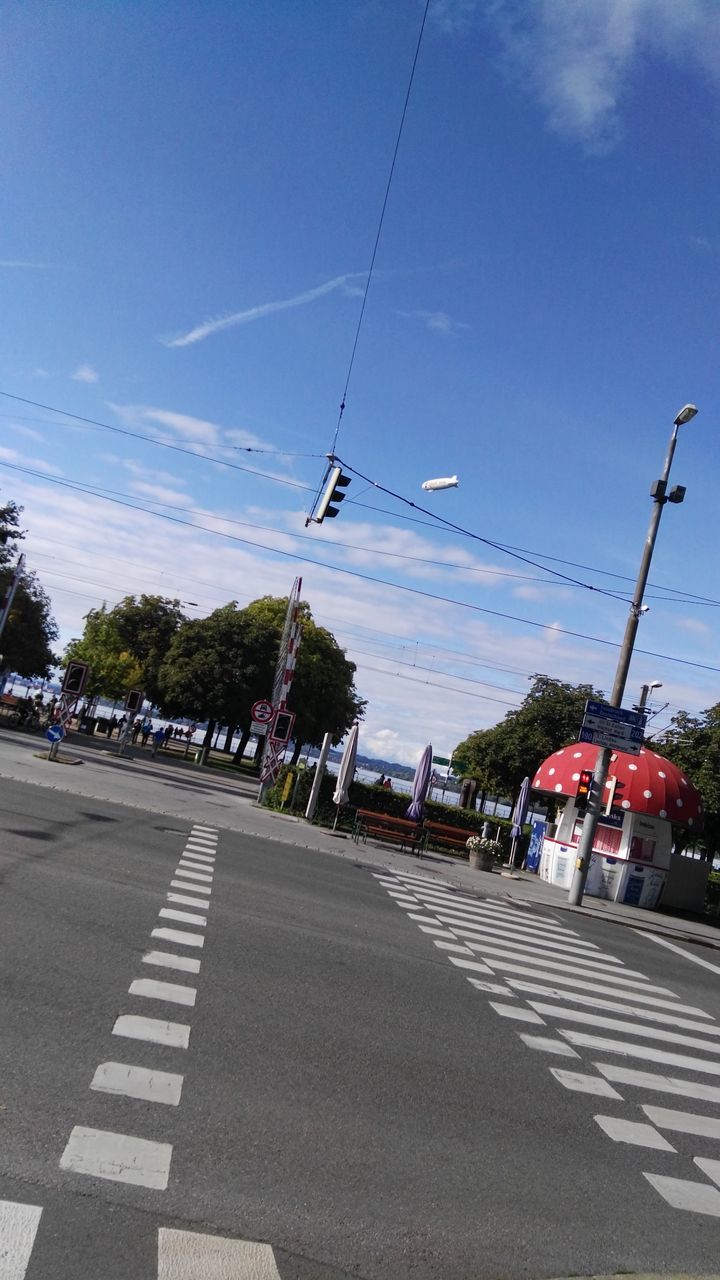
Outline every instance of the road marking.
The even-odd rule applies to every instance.
[[[607,1079],[620,1083],[699,1100],[720,1103],[720,1087],[700,1083],[682,1078],[663,1076],[614,1064],[606,1064],[597,1062],[593,1064]]]
[[[111,1034],[177,1048],[188,1048],[191,1029],[189,1025],[170,1022],[138,1015],[121,1015],[117,1018]]]
[[[635,932],[648,939],[671,950],[698,965],[716,974],[720,974],[720,967],[692,954],[684,949],[667,940],[645,930],[636,929]]]
[[[694,1163],[704,1172],[720,1187],[720,1161],[713,1159],[701,1157],[694,1157]]]
[[[546,921],[528,921],[528,917],[518,920],[512,915],[506,916],[488,906],[482,905],[468,906],[449,895],[431,895],[416,891],[416,896],[422,900],[428,908],[437,911],[451,911],[468,921],[486,922],[493,921],[499,925],[519,928],[535,935],[561,939],[569,932],[560,926],[548,925]]]
[[[418,923],[438,925],[439,921],[437,917],[433,915],[423,914],[408,912],[408,918]]]
[[[468,960],[460,957],[449,956],[450,962],[455,965],[466,969],[470,969],[477,972],[493,975],[493,970],[486,965],[472,960]]]
[[[195,893],[200,893],[210,895],[213,888],[202,885],[176,879],[171,880],[171,887],[178,888]]]
[[[211,881],[214,874],[214,867],[210,866],[205,863],[193,859],[183,854],[177,869],[184,869],[198,873],[201,873],[203,878],[207,881]]]
[[[164,940],[184,945],[200,947],[204,946],[204,936],[170,928],[160,927],[152,930],[151,936],[164,939]]]
[[[512,1005],[508,1005],[493,1001],[488,1003],[500,1016],[539,1025],[545,1025],[544,1020],[530,1010],[522,1006]]]
[[[24,1280],[42,1213],[42,1207],[0,1200],[0,1280]]]
[[[600,958],[580,953],[566,955],[557,950],[539,950],[535,944],[522,944],[515,941],[491,937],[480,940],[477,934],[473,934],[474,942],[469,939],[470,931],[466,929],[456,929],[458,934],[468,939],[468,944],[478,951],[488,948],[499,949],[500,954],[516,955],[523,960],[529,955],[535,960],[552,962],[558,961],[576,963],[586,968],[604,975],[607,971],[614,974],[620,971],[603,964]],[[623,974],[630,971],[623,969]]]
[[[166,907],[159,910],[159,918],[174,920],[182,923],[205,927],[207,924],[207,918],[198,914]]]
[[[198,832],[210,835],[217,839],[218,835],[217,829],[200,824],[194,824],[192,828],[192,832]]]
[[[636,1045],[569,1030],[561,1030],[560,1034],[574,1045],[641,1059],[650,1062],[655,1062],[702,1073],[720,1076],[720,1064],[681,1054],[665,1052],[646,1045]]]
[[[207,854],[203,852],[196,851],[189,847],[188,846],[181,857],[191,859],[202,864],[214,864],[216,859],[214,855]]]
[[[720,1045],[715,1043],[669,1030],[663,1027],[645,1026],[619,1019],[568,1008],[539,1001],[529,1000],[530,1007],[549,1017],[556,1017],[563,1021],[570,1021],[631,1035],[699,1049],[712,1054],[720,1054]]]
[[[623,991],[613,986],[606,986],[602,983],[593,981],[585,981],[578,977],[565,976],[561,973],[538,970],[527,964],[519,964],[498,958],[492,960],[493,967],[506,972],[544,979],[551,982],[578,988],[589,991],[596,991],[612,995],[624,995]],[[672,997],[673,993],[668,989],[647,984],[641,987],[642,993],[651,992]],[[613,982],[632,988],[637,988],[640,984],[618,976],[612,976]],[[641,999],[634,989],[631,993],[633,999]],[[584,971],[577,971],[583,973],[583,977],[592,977]],[[538,958],[538,964],[542,963],[542,958]]]
[[[212,873],[202,872],[193,869],[192,864],[180,862],[175,873],[177,875],[181,874],[187,879],[211,883],[213,879]]]
[[[196,996],[196,989],[188,986],[152,979],[135,979],[130,986],[128,994],[147,998],[158,999],[191,1007],[195,1006]]]
[[[456,941],[450,942],[438,939],[433,939],[434,945],[446,952],[452,952],[463,955],[472,956],[472,952],[467,948],[463,946]]]
[[[656,1130],[650,1125],[640,1122],[629,1121],[618,1117],[599,1115],[595,1115],[594,1119],[603,1131],[614,1141],[658,1150],[675,1152],[675,1148]]]
[[[67,1171],[160,1190],[167,1189],[172,1151],[171,1144],[150,1141],[112,1132],[74,1126],[59,1166]]]
[[[452,933],[440,927],[428,925],[420,925],[419,927],[422,932],[444,938],[450,941],[455,941],[455,935]]]
[[[615,1001],[601,999],[597,995],[587,996],[574,992],[516,979],[508,979],[510,985],[517,990],[531,994],[543,995],[556,999],[562,999],[592,1007],[631,1013],[635,1016],[653,1019],[700,1030],[706,1030],[705,1026],[656,1012],[656,1007],[684,1012],[713,1021],[710,1015],[701,1009],[652,997],[648,997],[633,991],[613,991]],[[720,1034],[714,1027],[707,1027],[708,1034]],[[647,1009],[636,1005],[641,1001],[644,1005],[655,1006]],[[635,1002],[635,1004],[620,1004],[620,1000]]]
[[[622,1101],[622,1095],[605,1080],[600,1077],[583,1073],[550,1067],[550,1072],[567,1089],[599,1096],[608,1097]]]
[[[188,957],[155,950],[147,953],[141,958],[143,963],[175,969],[196,974],[200,972],[201,961],[193,957]]]
[[[706,1183],[701,1183],[644,1172],[643,1175],[671,1207],[720,1218],[720,1192]]]
[[[168,892],[166,895],[168,901],[180,904],[196,907],[203,910],[207,910],[209,906],[208,901],[192,897],[186,895]]]
[[[420,905],[416,899],[397,896],[393,895],[393,901],[402,908],[416,908]]]
[[[209,836],[204,836],[191,834],[186,841],[187,845],[195,845],[209,850],[217,848],[217,839]]]
[[[676,1132],[691,1134],[714,1139],[720,1138],[720,1119],[716,1119],[703,1115],[669,1109],[652,1105],[643,1105],[642,1109],[652,1123],[662,1130],[666,1129]]]
[[[530,947],[534,949],[541,948],[543,952],[548,949],[555,953],[561,952],[592,959],[594,951],[596,958],[602,957],[614,964],[621,964],[622,962],[602,953],[592,944],[572,944],[556,942],[545,937],[537,938],[531,934],[512,929],[479,923],[471,925],[463,921],[461,928],[460,924],[453,926],[458,934],[475,938],[486,937],[492,940],[506,941],[513,945],[526,944],[525,949]],[[448,912],[436,912],[439,919],[447,919]]]
[[[93,1090],[176,1106],[180,1103],[183,1080],[183,1075],[147,1069],[142,1067],[115,1062],[106,1062],[99,1065],[90,1086]]]
[[[514,994],[507,986],[506,988],[503,984],[484,981],[470,977],[466,979],[477,989],[484,992],[513,998]]]
[[[644,988],[647,979],[639,972],[623,969],[622,973],[603,967],[588,960],[581,964],[574,959],[561,958],[553,959],[545,955],[528,955],[514,947],[491,944],[483,944],[472,947],[489,958],[491,964],[493,956],[506,957],[531,965],[535,964],[543,965],[549,970],[557,970],[561,973],[576,974],[585,978],[597,978],[603,981]]]
[[[280,1280],[280,1275],[275,1263],[274,1254],[271,1245],[160,1227],[158,1231],[158,1280]]]
[[[538,1036],[524,1033],[519,1033],[521,1040],[529,1047],[536,1050],[553,1053],[561,1056],[579,1058],[580,1056],[571,1046],[561,1041],[547,1037]]]

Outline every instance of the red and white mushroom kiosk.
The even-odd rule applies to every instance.
[[[612,754],[604,800],[594,842],[586,889],[588,894],[642,907],[655,908],[673,863],[673,825],[681,825],[695,831],[702,827],[702,799],[697,790],[678,767],[646,747],[637,755],[617,751]],[[544,837],[539,872],[542,879],[568,889],[572,880],[585,811],[575,800],[582,770],[594,770],[599,746],[577,742],[552,754],[539,766],[532,783],[532,790],[565,800],[552,835]]]

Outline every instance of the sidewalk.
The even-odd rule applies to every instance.
[[[476,871],[464,863],[433,852],[420,858],[372,843],[356,845],[350,837],[256,805],[257,781],[159,755],[151,760],[149,751],[136,748],[132,756],[116,757],[114,744],[97,739],[85,741],[75,733],[61,749],[61,757],[81,761],[80,767],[68,767],[40,758],[49,746],[43,737],[0,730],[0,777],[153,812],[192,822],[199,822],[304,849],[341,856],[363,866],[420,875],[480,897],[490,896],[552,909],[573,912],[621,926],[646,930],[670,939],[720,950],[720,920],[687,919],[658,911],[648,911],[586,896],[582,909],[568,906],[567,893],[525,872],[506,874]]]

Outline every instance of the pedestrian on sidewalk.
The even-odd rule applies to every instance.
[[[135,744],[140,733],[143,724],[142,720],[138,717],[135,721],[133,725],[132,734],[132,743]]]
[[[143,748],[147,745],[147,742],[153,730],[151,720],[145,719],[142,723],[140,732],[141,732],[142,743],[141,744]]]
[[[165,730],[161,727],[159,727],[152,732],[152,748],[151,755],[154,759],[158,750],[166,744]]]

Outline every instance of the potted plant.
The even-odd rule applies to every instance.
[[[469,865],[476,869],[491,872],[495,863],[502,861],[502,848],[499,842],[479,835],[471,835],[466,842],[469,856]]]

